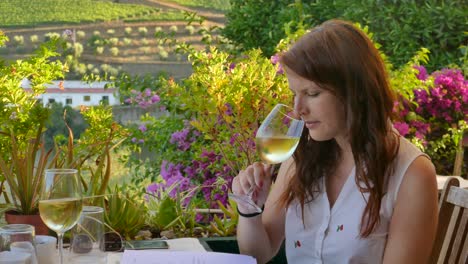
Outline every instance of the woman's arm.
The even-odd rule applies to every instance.
[[[384,259],[383,263],[398,263],[402,264],[409,263],[413,264],[422,263],[427,263],[429,259],[436,234],[438,219],[438,193],[435,169],[430,160],[422,156],[416,159],[410,166],[405,174],[401,184],[390,225],[388,239],[384,255]]]
[[[287,169],[291,168],[292,160],[292,159],[282,164],[277,177],[275,184],[273,184],[268,196],[265,206],[264,212],[258,216],[250,218],[239,217],[239,221],[237,229],[237,239],[241,253],[253,256],[257,259],[258,263],[266,263],[277,254],[284,239],[285,209],[279,207],[277,202],[288,184],[288,180],[291,175],[292,170]]]

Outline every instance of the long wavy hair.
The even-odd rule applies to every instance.
[[[349,22],[338,20],[330,20],[313,29],[302,37],[280,56],[280,63],[302,77],[314,82],[322,88],[331,92],[345,105],[346,127],[355,162],[356,184],[362,193],[369,192],[369,197],[361,219],[361,237],[368,237],[378,225],[382,197],[385,193],[388,179],[394,170],[393,163],[398,151],[399,143],[397,136],[392,130],[390,121],[393,115],[393,104],[395,96],[390,87],[384,63],[377,49],[365,34]],[[319,142],[310,138],[308,130],[304,129],[299,145],[294,154],[295,172],[279,201],[282,206],[289,206],[293,200],[299,201],[302,209],[302,218],[304,218],[304,204],[313,200],[320,191],[322,177],[333,174],[342,154],[339,147],[334,139]]]

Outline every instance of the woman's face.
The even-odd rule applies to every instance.
[[[345,138],[346,132],[345,108],[338,98],[329,91],[321,88],[313,82],[302,77],[291,71],[286,69],[289,86],[294,95],[294,107],[297,112],[305,122],[305,126],[309,131],[310,137],[317,141],[322,141],[329,140],[333,138],[341,137]]]

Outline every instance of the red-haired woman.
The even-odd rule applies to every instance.
[[[238,226],[237,237],[241,253],[255,256],[260,263],[264,263],[274,257],[285,239],[287,263],[426,263],[430,255],[437,227],[437,187],[434,167],[428,156],[398,134],[391,124],[394,98],[383,61],[373,44],[365,34],[348,22],[332,19],[313,29],[296,42],[279,59],[285,70],[290,88],[294,95],[294,109],[306,123],[298,146],[292,158],[281,165],[276,182],[272,185],[269,165],[254,163],[241,172],[233,181],[233,192],[241,195],[247,193],[251,186],[256,186],[256,203],[264,208],[263,213],[258,214],[239,203],[238,208],[241,215]]]

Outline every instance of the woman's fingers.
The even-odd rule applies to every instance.
[[[255,183],[256,187],[260,190],[263,186],[266,175],[265,174],[264,165],[261,163],[257,162],[252,165],[253,169],[253,176]]]
[[[271,165],[265,164],[260,162],[256,162],[249,166],[244,170],[240,171],[238,176],[234,178],[233,185],[233,191],[238,194],[249,194],[249,191],[256,190],[261,192],[265,189],[268,189],[271,181]]]

